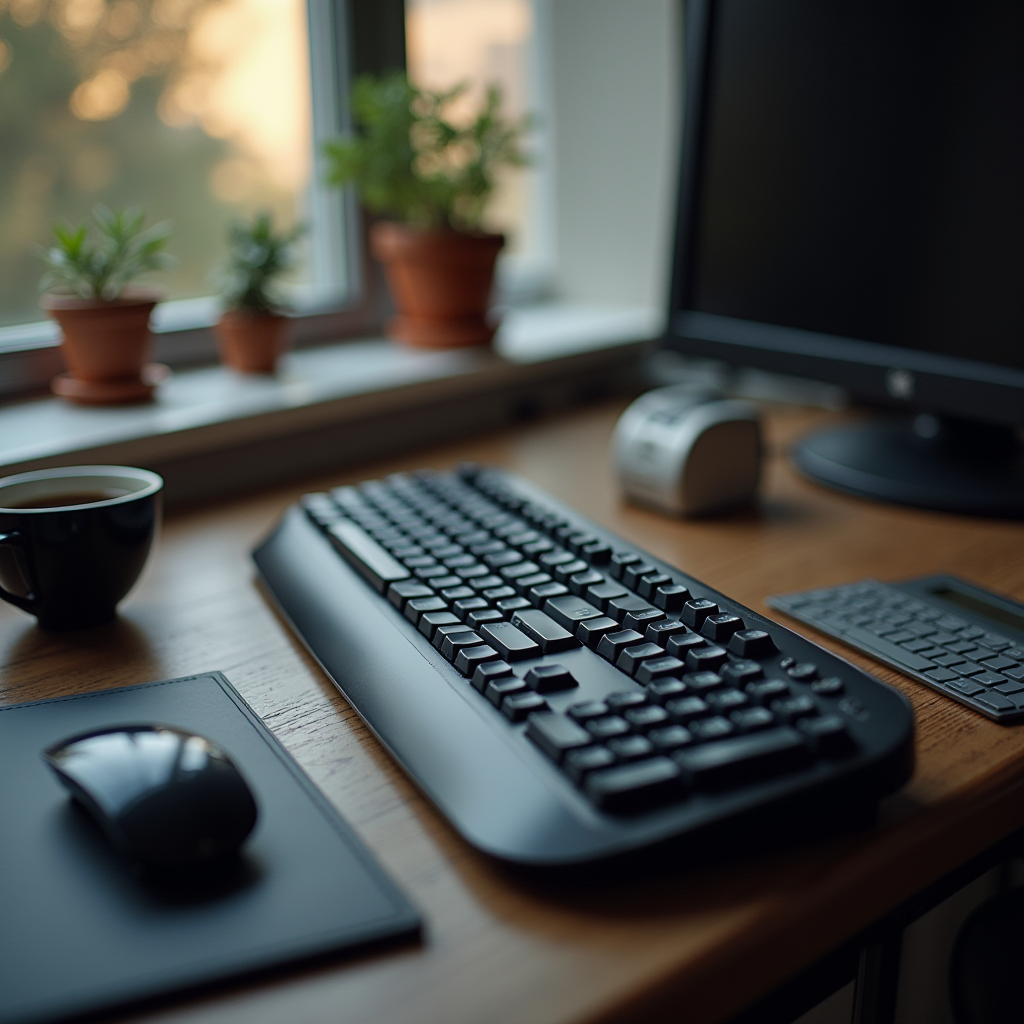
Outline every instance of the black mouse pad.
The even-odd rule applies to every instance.
[[[216,673],[0,708],[0,1023],[25,1024],[84,1014],[280,964],[418,933],[418,915],[342,820],[220,673]],[[99,831],[70,798],[40,757],[42,749],[86,729],[153,722],[172,725],[206,736],[226,749],[249,782],[259,806],[259,818],[238,870],[200,887],[144,884],[111,852]]]

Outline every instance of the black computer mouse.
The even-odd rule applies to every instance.
[[[222,863],[236,853],[256,823],[258,810],[251,790],[233,762],[217,745],[203,737],[167,725],[120,726],[76,735],[47,749],[42,756],[81,805],[91,814],[117,851],[131,862],[150,869],[194,868]]]

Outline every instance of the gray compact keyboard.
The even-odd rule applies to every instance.
[[[771,597],[767,604],[838,639],[996,721],[1009,724],[1024,720],[1024,606],[945,574],[892,585],[869,579],[847,585]]]

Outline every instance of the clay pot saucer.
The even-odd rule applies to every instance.
[[[55,394],[81,404],[101,405],[124,404],[151,400],[156,387],[171,375],[170,367],[160,363],[150,363],[144,367],[137,379],[127,378],[115,380],[95,381],[77,379],[69,372],[58,375],[51,382],[51,389]]]

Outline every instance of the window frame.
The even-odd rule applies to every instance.
[[[307,0],[314,127],[314,136],[322,138],[343,133],[349,127],[345,100],[352,80],[362,73],[380,74],[405,69],[404,0]],[[325,201],[321,192],[319,215],[330,215],[330,207],[343,212],[342,227],[328,233],[344,245],[347,295],[338,307],[291,314],[293,343],[298,348],[380,334],[390,308],[381,273],[370,253],[368,223],[350,187]],[[47,389],[50,379],[64,369],[59,350],[60,334],[54,322],[43,320],[0,329],[0,400]],[[154,359],[176,367],[216,363],[217,353],[212,326],[216,318],[215,301],[203,298],[166,304],[154,326]]]

